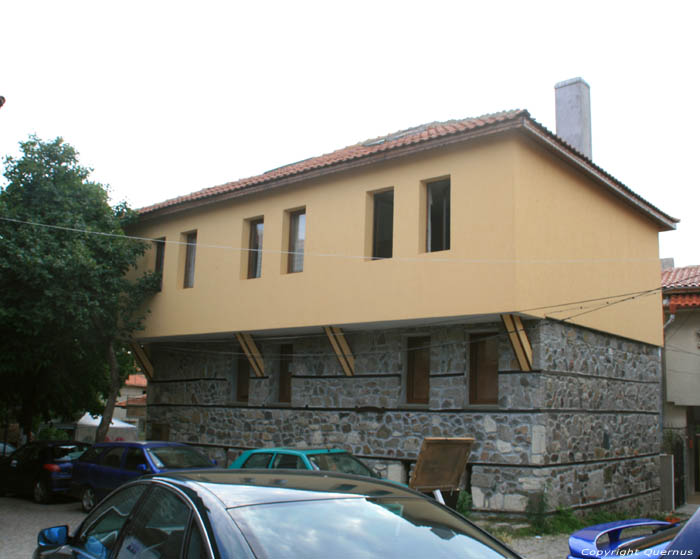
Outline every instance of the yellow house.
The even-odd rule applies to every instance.
[[[162,290],[149,301],[150,312],[136,348],[152,377],[148,393],[150,436],[190,441],[220,455],[263,445],[344,446],[390,477],[404,480],[424,436],[475,436],[467,481],[476,508],[493,511],[524,511],[529,495],[548,490],[552,506],[587,506],[622,500],[646,506],[658,500],[658,477],[661,320],[658,233],[675,228],[676,220],[650,204],[592,162],[586,141],[573,147],[565,129],[553,135],[523,110],[418,126],[276,169],[255,177],[206,189],[142,209],[131,234],[155,240],[142,267],[162,272]],[[558,90],[589,91],[581,79],[559,84]]]

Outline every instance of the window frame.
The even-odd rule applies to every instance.
[[[287,273],[290,274],[304,272],[304,263],[306,236],[306,207],[288,211],[289,222],[288,235],[288,244]],[[303,226],[300,228],[301,218],[303,215]]]
[[[162,237],[154,240],[153,243],[155,247],[155,251],[154,272],[160,275],[158,287],[158,291],[162,291],[163,285],[164,260],[165,254],[166,238]]]
[[[371,255],[372,260],[381,260],[393,258],[394,226],[394,187],[370,193],[372,194],[372,232]],[[386,233],[387,229],[389,233],[388,239],[379,239],[382,232]],[[382,207],[387,208],[390,206],[390,210],[386,209],[380,211]],[[388,250],[384,244],[385,242],[388,246]],[[390,196],[390,202],[386,199]]]
[[[423,405],[429,405],[430,401],[431,344],[431,335],[416,335],[407,337],[405,343],[406,349],[405,384],[405,402],[408,404]],[[423,370],[416,370],[417,363],[416,359],[422,357],[425,361]],[[417,385],[417,381],[423,381],[425,395],[417,394],[420,389]],[[419,374],[422,378],[416,378]]]
[[[450,250],[451,246],[451,180],[449,176],[447,177],[425,181],[426,221],[426,241],[425,250],[430,253]],[[434,209],[433,202],[437,189],[446,189],[446,194],[441,197],[443,209]],[[433,223],[439,216],[434,215],[437,213],[441,216],[439,238],[439,243],[435,243],[436,237],[435,226],[439,224]]]
[[[236,375],[236,389],[235,398],[236,402],[247,404],[249,402],[250,392],[250,363],[246,355],[240,355],[237,360]]]
[[[499,353],[498,348],[499,341],[497,332],[481,332],[470,334],[469,341],[469,403],[472,405],[497,405],[499,396],[498,375],[499,371],[498,364]],[[489,370],[482,370],[480,360],[485,349],[484,343],[491,342],[495,344],[495,348],[490,348],[495,351],[495,371]],[[489,379],[486,390],[484,390],[484,379],[488,375],[495,375],[494,378]],[[489,385],[492,390],[495,385],[495,397],[489,391]],[[486,396],[482,396],[481,392],[487,392]]]
[[[184,275],[183,282],[183,288],[189,289],[194,287],[197,243],[197,229],[183,234],[185,241]]]
[[[280,346],[279,363],[278,386],[277,394],[278,394],[278,403],[291,404],[292,396],[292,372],[291,368],[294,355],[294,348],[293,344],[284,344]]]
[[[248,220],[248,264],[247,279],[255,279],[262,277],[262,264],[264,233],[264,217],[259,217]],[[260,225],[260,230],[257,229]]]

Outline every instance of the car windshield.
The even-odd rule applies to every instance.
[[[53,460],[67,461],[76,459],[82,455],[90,446],[90,444],[63,444],[51,447],[51,453]]]
[[[469,523],[425,499],[417,498],[343,498],[268,504],[229,509],[229,513],[244,533],[256,556],[277,559],[301,557],[403,558],[410,557],[476,559],[518,558],[513,553]]]
[[[148,448],[147,451],[156,467],[160,469],[179,469],[194,468],[211,467],[212,463],[208,459],[192,448],[185,446],[164,446],[160,447]]]
[[[308,459],[316,469],[327,471],[336,471],[349,474],[353,474],[374,477],[380,477],[351,454],[343,452],[344,453],[332,453],[314,454],[308,455]]]

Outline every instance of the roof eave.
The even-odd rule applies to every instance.
[[[675,230],[679,220],[666,214],[635,194],[621,183],[613,179],[587,159],[568,148],[557,138],[530,119],[524,119],[523,128],[538,141],[568,163],[589,175],[614,195],[644,214],[657,224],[664,231]]]

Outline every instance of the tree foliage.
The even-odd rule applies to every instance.
[[[136,277],[132,268],[147,249],[147,243],[127,238],[122,230],[136,215],[123,203],[111,208],[105,186],[89,180],[90,170],[79,164],[76,151],[61,139],[47,142],[31,137],[21,144],[22,158],[6,158],[5,175],[8,183],[0,192],[0,355],[0,381],[4,389],[0,395],[3,404],[14,411],[26,433],[35,418],[56,415],[71,415],[81,411],[101,412],[110,387],[110,357],[139,325],[143,315],[136,312],[156,286],[153,274]]]

